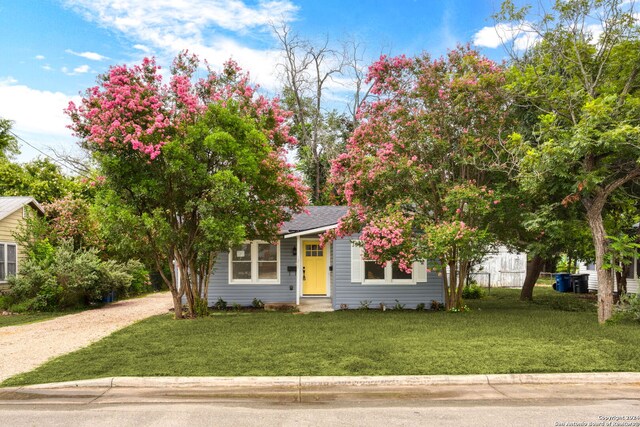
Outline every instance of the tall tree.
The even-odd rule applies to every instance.
[[[427,54],[414,58],[402,56],[390,58],[384,56],[370,67],[368,79],[373,82],[372,93],[378,98],[362,107],[360,123],[347,145],[347,151],[333,163],[332,178],[348,202],[350,210],[335,233],[328,234],[326,238],[360,232],[366,258],[382,264],[389,262],[397,264],[401,270],[410,271],[411,262],[418,260],[434,260],[443,273],[446,306],[450,309],[460,306],[462,292],[470,266],[486,252],[494,239],[489,229],[493,213],[502,200],[497,191],[506,178],[501,137],[507,118],[503,68],[467,47],[460,46],[443,58],[431,59]]]
[[[564,204],[580,202],[584,210],[593,238],[598,279],[598,319],[602,323],[611,317],[613,306],[613,274],[605,267],[609,246],[603,218],[605,207],[612,194],[621,187],[640,178],[640,28],[634,16],[633,4],[623,0],[568,0],[556,2],[552,11],[546,11],[538,21],[530,20],[530,7],[517,9],[511,1],[506,1],[497,17],[503,25],[528,32],[529,40],[535,41],[525,51],[515,56],[511,87],[517,95],[516,103],[531,110],[535,117],[535,130],[522,164],[522,182],[533,189],[550,181],[565,193]]]
[[[321,44],[315,45],[293,33],[289,27],[284,24],[280,27],[274,27],[274,32],[279,41],[283,55],[282,65],[284,85],[284,100],[293,113],[293,121],[295,133],[301,146],[299,156],[307,165],[308,172],[312,172],[312,202],[317,203],[321,200],[323,174],[323,166],[327,144],[332,142],[323,137],[325,128],[324,111],[324,99],[326,95],[327,85],[331,83],[332,76],[339,74],[344,66],[341,54],[330,47],[328,38]]]
[[[36,159],[30,162],[22,164],[8,160],[0,160],[0,194],[7,196],[31,196],[42,203],[48,203],[72,193],[78,194],[84,190],[77,177],[71,177],[64,174],[59,166],[48,159]]]
[[[189,317],[194,317],[206,302],[209,277],[218,252],[224,251],[246,239],[275,240],[280,223],[289,219],[293,213],[299,212],[306,201],[303,190],[286,161],[285,145],[295,142],[284,123],[288,115],[277,102],[257,95],[248,78],[233,61],[228,62],[220,74],[209,69],[205,78],[192,82],[199,63],[197,57],[182,53],[173,62],[169,84],[164,84],[154,60],[148,59],[133,67],[115,66],[100,78],[98,87],[88,89],[80,106],[70,105],[67,111],[73,122],[72,127],[84,146],[92,152],[106,178],[104,185],[111,190],[110,201],[117,205],[131,223],[134,237],[144,234],[158,271],[172,293],[176,318],[182,318],[182,298],[186,298]]]
[[[303,39],[284,24],[273,28],[282,52],[282,61],[280,65],[283,83],[283,101],[292,112],[292,132],[297,138],[300,144],[298,151],[299,166],[311,191],[311,199],[314,204],[330,203],[332,190],[328,187],[329,163],[339,154],[343,152],[346,139],[344,135],[349,133],[357,126],[359,109],[369,95],[371,86],[365,82],[365,70],[363,57],[364,49],[361,44],[352,40],[342,44],[341,50],[332,48],[327,37],[320,44]],[[347,101],[345,114],[336,109],[336,96],[338,92],[348,92],[352,98]]]
[[[17,141],[11,131],[12,126],[12,122],[10,120],[0,117],[0,161],[8,158],[15,154],[19,153]]]

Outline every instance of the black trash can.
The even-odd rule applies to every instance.
[[[571,286],[574,293],[579,293],[583,294],[589,292],[588,286],[588,282],[589,274],[571,274]]]

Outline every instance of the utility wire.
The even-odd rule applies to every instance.
[[[60,166],[73,169],[77,174],[85,178],[90,179],[89,177],[83,174],[83,171],[71,164],[66,164],[62,162],[50,155],[40,149],[23,138],[15,133],[11,130],[7,131],[20,141],[24,143],[49,159]]]

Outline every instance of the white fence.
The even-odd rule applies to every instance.
[[[486,257],[481,264],[475,266],[472,273],[470,275],[470,279],[482,286],[487,287],[509,287],[520,288],[524,282],[526,271],[526,264],[527,258],[525,253],[515,253],[509,252],[506,248],[501,247],[498,252]]]

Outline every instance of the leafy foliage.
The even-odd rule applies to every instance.
[[[11,133],[12,122],[9,120],[0,117],[0,159],[3,160],[10,158],[13,155],[19,153],[18,145],[15,137]]]
[[[462,295],[462,298],[466,300],[471,299],[479,299],[483,297],[485,293],[484,289],[478,285],[474,283],[468,285],[464,287]]]
[[[594,244],[600,296],[599,319],[602,323],[611,316],[613,305],[613,278],[610,271],[604,267],[609,249],[603,217],[608,203],[616,192],[623,191],[640,177],[640,147],[637,143],[640,133],[640,26],[628,3],[622,0],[570,0],[557,3],[536,22],[529,20],[530,7],[516,8],[512,1],[506,1],[497,17],[503,24],[516,28],[527,28],[539,40],[522,54],[517,56],[509,73],[509,85],[515,104],[524,109],[528,119],[528,130],[514,139],[524,142],[520,177],[524,187],[538,193],[551,190],[553,194],[562,194],[562,204],[566,206],[579,202],[589,223]]]
[[[111,260],[103,261],[95,249],[85,250],[74,250],[72,242],[67,241],[52,250],[51,256],[42,259],[30,258],[21,263],[20,276],[10,278],[10,290],[9,297],[16,303],[25,302],[25,309],[37,311],[49,311],[87,305],[101,300],[107,292],[114,291],[123,296],[136,294],[148,290],[149,286],[148,272],[140,262],[132,260],[124,264]]]

